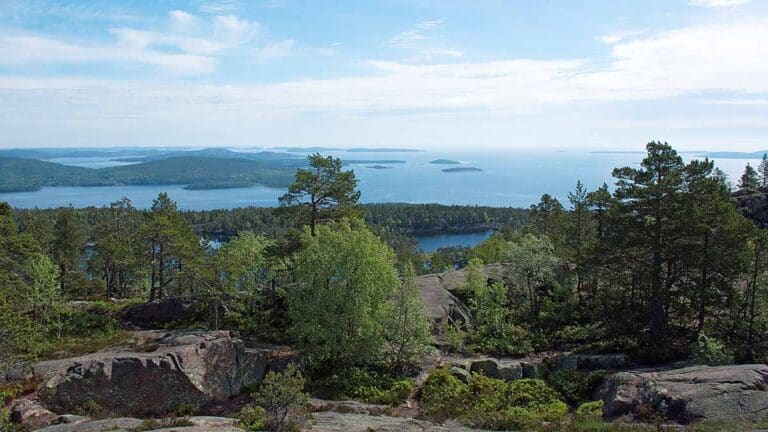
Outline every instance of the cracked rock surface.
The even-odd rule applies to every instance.
[[[615,374],[604,382],[598,390],[598,396],[604,400],[606,417],[615,418],[630,414],[639,406],[646,405],[665,415],[668,419],[682,423],[708,419],[737,419],[758,422],[768,420],[768,365],[760,364],[721,366],[715,367],[697,366],[658,372],[623,372]]]

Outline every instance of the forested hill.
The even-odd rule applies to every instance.
[[[265,161],[233,158],[193,157],[178,157],[136,164],[96,169],[76,167],[31,159],[9,158],[0,158],[0,192],[25,191],[37,190],[46,186],[95,186],[184,184],[199,189],[214,185],[218,188],[227,187],[232,185],[243,186],[258,184],[273,187],[287,187],[292,181],[296,166],[281,166]]]

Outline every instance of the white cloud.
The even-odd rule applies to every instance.
[[[690,5],[708,8],[714,8],[731,7],[746,4],[751,2],[751,0],[690,0]]]
[[[252,45],[262,59],[278,57],[292,48],[294,41],[271,42],[264,38],[259,39],[263,29],[260,23],[241,19],[233,15],[217,15],[206,21],[184,11],[175,10],[168,13],[168,28],[161,30],[149,30],[133,28],[111,28],[107,31],[116,38],[114,42],[74,42],[58,40],[44,35],[6,31],[0,33],[0,65],[80,63],[114,63],[148,65],[176,74],[207,74],[215,72],[219,58],[228,51]]]
[[[619,31],[612,33],[607,34],[597,37],[598,40],[606,44],[611,45],[621,42],[629,38],[640,35],[644,32],[641,31],[629,30],[625,30],[623,31]]]
[[[324,119],[399,117],[402,121],[445,119],[446,128],[458,118],[516,118],[529,115],[559,121],[560,117],[581,116],[587,108],[600,114],[589,120],[603,128],[619,129],[623,126],[646,129],[644,133],[665,135],[668,129],[687,124],[699,129],[717,123],[730,127],[765,127],[768,74],[768,18],[752,18],[717,24],[695,25],[671,31],[649,32],[612,43],[610,59],[598,63],[589,59],[564,59],[548,60],[514,59],[501,61],[431,64],[373,61],[367,63],[371,73],[352,77],[224,86],[196,85],[163,82],[140,84],[114,81],[70,80],[24,77],[0,77],[0,126],[34,124],[35,120],[66,117],[86,123],[97,115],[109,118],[144,119],[176,125],[210,124],[211,128],[297,118],[295,125],[303,122],[308,114],[322,115]],[[139,61],[170,68],[186,62],[186,70],[207,70],[215,66],[215,57],[197,54],[159,59],[152,56],[147,43],[138,41],[119,50],[80,46],[27,36],[23,39],[0,38],[0,65],[57,59]],[[290,52],[294,43],[289,40],[262,47],[265,58]],[[696,103],[697,109],[674,110],[673,103]],[[700,116],[701,105],[716,111],[717,115]],[[638,107],[646,107],[652,113],[637,117]],[[619,122],[616,111],[626,113]],[[542,131],[548,122],[540,119]],[[721,102],[747,100],[754,102]]]
[[[431,62],[441,58],[458,58],[463,56],[464,52],[458,49],[447,47],[433,32],[444,24],[442,20],[426,20],[415,24],[410,28],[402,31],[389,38],[386,43],[390,47],[404,50],[410,53],[410,57],[406,60],[413,63],[426,62]]]
[[[293,54],[293,50],[295,46],[295,41],[292,39],[287,39],[278,42],[268,43],[262,47],[259,48],[256,55],[258,60],[265,61],[289,56]],[[325,55],[329,55],[327,52]]]

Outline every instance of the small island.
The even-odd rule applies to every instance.
[[[371,166],[367,166],[367,168],[372,169],[381,170],[388,169],[392,169],[392,167],[385,166],[381,165],[369,165]]]
[[[450,168],[446,168],[441,170],[443,172],[450,173],[471,172],[482,172],[483,170],[479,168],[473,167],[454,167]]]
[[[429,162],[431,164],[453,165],[457,165],[462,163],[457,161],[446,159],[436,159]]]

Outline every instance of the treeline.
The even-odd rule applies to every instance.
[[[587,192],[579,182],[565,205],[547,194],[531,210],[531,223],[522,231],[503,231],[471,251],[469,256],[487,262],[509,261],[512,267],[497,295],[484,303],[496,304],[496,315],[489,323],[507,322],[516,325],[514,331],[494,323],[492,346],[543,348],[557,341],[579,343],[584,350],[626,352],[650,362],[678,360],[694,356],[698,362],[715,363],[765,361],[768,354],[768,244],[765,232],[746,218],[735,203],[725,176],[708,160],[695,160],[687,164],[667,143],[648,143],[647,154],[640,167],[619,167],[612,172],[616,182],[613,192],[606,186]],[[741,188],[756,186],[758,179],[755,174],[753,181],[740,183]],[[478,299],[469,292],[469,304],[477,304]]]

